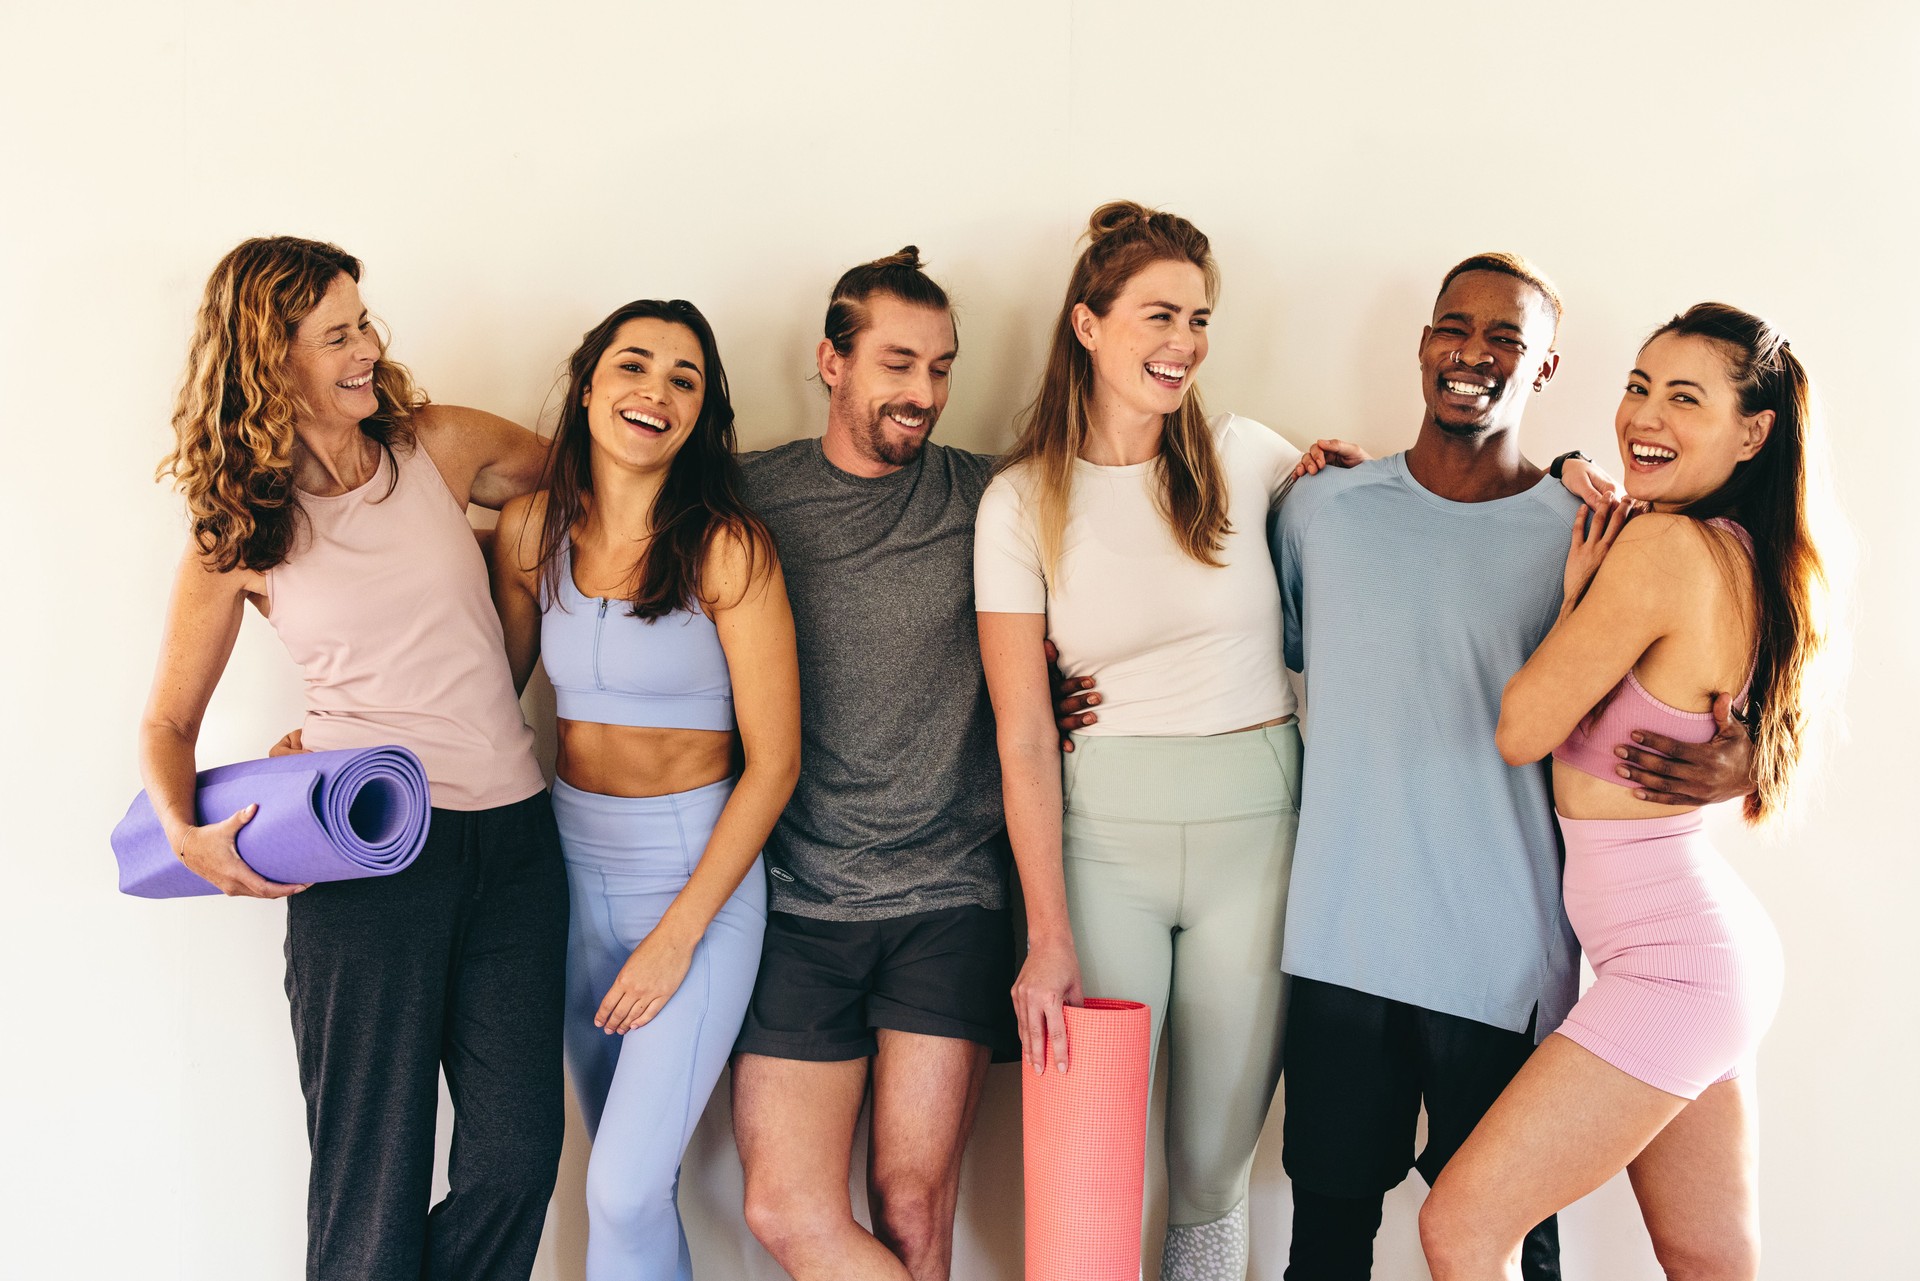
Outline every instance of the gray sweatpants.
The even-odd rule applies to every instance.
[[[1152,1039],[1157,1053],[1163,1020],[1168,1026],[1170,1060],[1166,1128],[1170,1226],[1210,1223],[1232,1212],[1246,1196],[1253,1153],[1280,1075],[1286,992],[1280,963],[1288,881],[1298,818],[1301,741],[1295,724],[1208,737],[1075,737],[1075,751],[1065,758],[1064,866],[1068,907],[1087,996],[1140,1000],[1152,1009]]]

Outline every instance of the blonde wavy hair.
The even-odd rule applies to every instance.
[[[194,324],[185,374],[171,418],[176,444],[158,467],[155,479],[171,479],[185,496],[194,536],[205,558],[222,572],[241,567],[262,572],[287,559],[301,519],[294,481],[295,425],[309,410],[290,383],[287,357],[292,336],[342,273],[358,283],[362,263],[333,244],[291,237],[250,238],[226,254],[209,277]],[[413,447],[412,414],[428,401],[404,367],[387,359],[383,339],[373,381],[379,409],[361,423],[362,432],[389,452]]]
[[[1158,261],[1188,262],[1201,269],[1210,306],[1218,295],[1218,273],[1207,237],[1185,218],[1125,200],[1103,204],[1090,216],[1086,248],[1076,262],[1056,324],[1039,392],[1025,413],[1019,438],[998,464],[1002,471],[1025,465],[1024,497],[1035,518],[1044,576],[1051,586],[1062,554],[1074,472],[1088,429],[1093,379],[1092,357],[1072,329],[1075,305],[1085,303],[1096,315],[1105,316],[1133,276]],[[1229,526],[1226,491],[1205,410],[1196,386],[1188,391],[1177,410],[1164,417],[1156,500],[1181,550],[1203,565],[1217,567]]]

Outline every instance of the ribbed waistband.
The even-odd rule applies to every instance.
[[[1574,819],[1556,813],[1555,817],[1570,844],[1576,840],[1585,848],[1625,846],[1653,840],[1665,840],[1704,831],[1705,808],[1699,807],[1669,815],[1635,819]]]

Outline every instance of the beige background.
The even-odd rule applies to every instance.
[[[1915,841],[1910,832],[1916,562],[1906,504],[1912,477],[1920,19],[1907,3],[1644,3],[1509,6],[1061,3],[741,5],[249,4],[204,0],[64,6],[4,0],[0,89],[0,396],[9,464],[5,852],[0,1273],[13,1277],[280,1278],[299,1274],[306,1152],[281,981],[281,908],[206,899],[158,905],[117,896],[105,836],[137,785],[132,739],[183,524],[178,500],[151,480],[198,290],[216,257],[244,235],[287,232],[333,239],[368,261],[365,294],[433,395],[534,421],[576,335],[629,296],[693,297],[720,332],[750,446],[819,431],[824,409],[806,378],[828,286],[842,267],[916,241],[961,308],[964,353],[943,439],[997,449],[1032,387],[1078,231],[1093,204],[1121,194],[1175,208],[1212,233],[1227,282],[1203,382],[1209,399],[1302,438],[1339,433],[1384,452],[1406,444],[1417,422],[1414,347],[1438,274],[1463,254],[1494,246],[1534,255],[1569,298],[1562,374],[1527,423],[1536,460],[1574,446],[1612,459],[1611,412],[1638,337],[1677,308],[1712,295],[1765,312],[1786,327],[1825,393],[1843,495],[1866,548],[1848,745],[1798,833],[1772,840],[1718,827],[1786,938],[1790,986],[1762,1057],[1767,1275],[1780,1278],[1905,1276],[1916,1175]],[[1018,1276],[1018,1080],[997,1069],[970,1159],[960,1217],[959,1276]],[[264,622],[250,617],[205,728],[204,762],[258,755],[300,712],[296,676]],[[738,1172],[720,1102],[695,1141],[682,1193],[703,1277],[776,1276],[738,1219]],[[1569,1277],[1636,1279],[1656,1273],[1622,1182],[1565,1216]],[[577,1279],[582,1268],[584,1139],[575,1126],[538,1276]],[[1280,1276],[1289,1210],[1274,1114],[1254,1186],[1257,1278]],[[1392,1195],[1377,1274],[1418,1278],[1417,1179]]]

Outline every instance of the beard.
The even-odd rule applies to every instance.
[[[857,447],[868,456],[893,467],[902,467],[912,462],[919,456],[937,424],[938,410],[930,406],[925,408],[890,404],[883,407],[855,433]],[[927,425],[923,431],[904,440],[890,436],[886,426],[887,415],[897,412],[910,417],[926,417]]]
[[[1489,390],[1488,408],[1467,421],[1448,421],[1440,407],[1436,407],[1430,415],[1435,424],[1446,434],[1456,439],[1471,440],[1484,434],[1493,428],[1501,398],[1506,388],[1505,380],[1497,380]],[[1435,376],[1435,388],[1443,394],[1445,378],[1444,373]]]

